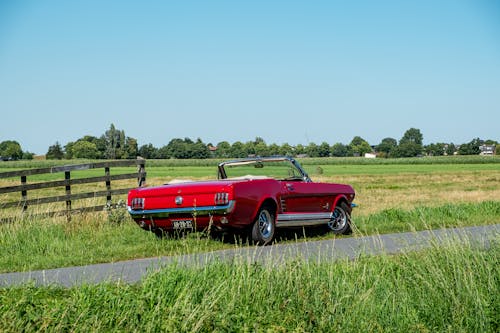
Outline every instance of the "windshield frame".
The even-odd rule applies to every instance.
[[[251,158],[241,159],[223,162],[218,165],[218,179],[228,179],[225,167],[230,166],[248,165],[261,163],[272,162],[289,162],[294,169],[298,171],[296,172],[301,176],[301,180],[305,182],[313,182],[308,175],[299,163],[294,159],[290,157],[257,157]],[[286,180],[285,178],[280,180]],[[292,179],[295,180],[300,180],[298,179]]]

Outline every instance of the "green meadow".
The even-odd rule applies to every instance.
[[[319,263],[295,260],[273,267],[240,263],[217,263],[202,267],[167,267],[136,284],[106,283],[68,288],[26,286],[0,289],[0,331],[91,331],[165,331],[188,332],[196,331],[289,332],[339,331],[356,332],[498,332],[500,328],[500,271],[500,238],[495,236],[489,248],[483,249],[451,239],[445,244],[427,250],[392,256],[362,257],[356,260]],[[353,237],[378,234],[500,223],[500,160],[478,158],[468,159],[419,159],[373,162],[363,159],[309,159],[300,161],[314,181],[349,183],[355,187],[357,208],[353,211]],[[113,211],[113,219],[105,213],[77,215],[69,222],[63,217],[43,218],[26,216],[10,223],[0,225],[0,272],[23,271],[117,261],[136,258],[178,255],[249,246],[242,239],[220,240],[200,231],[179,237],[159,238],[138,228],[123,210]],[[217,161],[168,161],[147,161],[147,185],[159,185],[176,178],[199,180],[215,178]],[[289,243],[334,238],[333,234],[308,229],[278,234],[276,243]],[[25,168],[20,163],[0,165],[0,172]],[[17,185],[18,179],[3,179],[0,186]],[[56,174],[29,180],[35,182],[55,179]],[[83,171],[78,177],[93,176],[96,170]],[[45,165],[49,161],[42,161],[30,167]],[[115,172],[132,172],[126,168]],[[44,209],[33,207],[30,212]]]
[[[356,189],[356,207],[353,212],[354,237],[373,234],[500,223],[500,163],[493,163],[497,159],[485,160],[491,163],[484,163],[482,157],[464,159],[452,157],[451,161],[469,162],[442,164],[443,158],[437,158],[438,163],[423,164],[415,163],[400,164],[401,160],[393,160],[393,164],[366,163],[367,159],[303,159],[302,163],[314,181],[349,183]],[[32,206],[24,217],[12,223],[0,225],[0,245],[5,255],[0,257],[0,272],[20,271],[97,263],[163,255],[179,255],[228,248],[236,243],[240,246],[246,246],[243,240],[221,241],[201,232],[194,233],[181,237],[159,238],[138,228],[123,208],[113,211],[112,219],[105,212],[85,215],[75,215],[69,223],[65,217],[46,218],[38,216],[30,217],[30,213],[41,213],[52,207]],[[195,180],[215,178],[218,161],[154,160],[147,163],[147,185],[159,185],[176,178],[189,178]],[[277,242],[303,241],[336,237],[332,234],[306,230],[297,230],[297,235],[286,233],[278,234]],[[50,174],[37,176],[28,181],[35,182],[49,180],[62,175]],[[77,171],[75,177],[95,176],[100,170]],[[135,168],[119,168],[110,170],[117,173],[132,172]],[[16,184],[17,179],[3,179],[0,184]],[[2,200],[15,200],[19,194],[14,193]],[[12,165],[6,162],[0,170],[13,169]],[[35,162],[45,167],[48,161]],[[65,161],[65,164],[76,164],[78,161]],[[127,186],[135,186],[134,181],[128,181]],[[81,191],[95,189],[88,186]],[[353,162],[346,165],[345,160]],[[201,163],[210,163],[202,167]]]

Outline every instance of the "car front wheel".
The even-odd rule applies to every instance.
[[[352,232],[351,227],[350,215],[349,215],[346,202],[336,206],[333,212],[330,220],[327,225],[329,230],[333,231],[333,233],[338,234],[349,234]]]
[[[251,237],[254,242],[260,245],[265,245],[272,241],[275,231],[275,220],[274,215],[271,210],[267,207],[262,207],[259,212],[255,221],[252,227],[251,233]]]

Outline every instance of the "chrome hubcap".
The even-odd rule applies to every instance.
[[[332,214],[332,216],[329,222],[328,221],[328,225],[330,229],[335,231],[340,230],[344,228],[347,222],[347,215],[343,209],[336,207]]]
[[[262,211],[259,216],[258,222],[260,234],[265,238],[266,238],[270,237],[272,233],[272,223],[270,214],[266,211]]]

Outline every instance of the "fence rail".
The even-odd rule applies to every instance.
[[[0,179],[20,177],[20,185],[0,187],[0,194],[4,194],[20,192],[21,200],[6,202],[0,202],[0,209],[4,209],[18,207],[24,212],[31,206],[60,202],[66,202],[66,209],[63,211],[56,211],[44,213],[44,215],[49,215],[66,214],[69,220],[72,213],[76,211],[81,212],[99,211],[104,209],[105,205],[98,205],[82,207],[75,209],[72,208],[72,202],[76,200],[102,197],[106,197],[107,204],[111,203],[112,197],[118,195],[127,193],[131,188],[112,188],[110,183],[120,180],[137,179],[137,185],[140,187],[145,185],[146,177],[145,164],[147,160],[141,159],[135,160],[124,160],[61,166],[4,172],[0,173]],[[41,197],[33,199],[28,199],[28,192],[51,188],[64,188],[66,194],[62,195]],[[92,183],[104,183],[106,190],[81,193],[72,193],[72,187],[76,185],[89,184]],[[59,180],[27,184],[29,176],[48,174],[56,174],[58,173],[64,173],[64,180]],[[104,176],[81,178],[72,179],[71,174],[76,171],[90,170],[91,169],[104,169]],[[130,167],[136,165],[137,171],[133,173],[127,173],[111,175],[111,168],[122,167]],[[0,221],[10,220],[12,218],[2,218]]]

